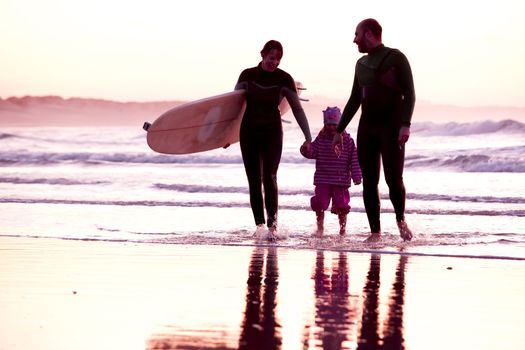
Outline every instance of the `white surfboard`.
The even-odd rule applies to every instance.
[[[246,104],[244,90],[238,90],[186,103],[173,108],[165,112],[152,123],[144,122],[144,128],[147,132],[147,142],[150,148],[157,152],[167,154],[187,154],[201,152],[228,146],[239,141],[239,131]],[[290,107],[284,98],[280,105],[281,114],[285,113]],[[301,83],[296,83],[299,93],[304,89]]]

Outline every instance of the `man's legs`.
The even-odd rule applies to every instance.
[[[401,236],[403,240],[411,240],[412,234],[405,221],[406,190],[404,185],[403,176],[405,152],[405,147],[399,145],[397,140],[398,136],[397,128],[393,128],[393,131],[385,130],[385,134],[382,145],[382,157],[384,169],[385,180],[389,188],[389,196],[394,208],[397,223]]]
[[[360,122],[357,138],[357,148],[358,158],[362,173],[363,181],[363,200],[369,223],[372,234],[380,234],[381,230],[380,219],[380,198],[378,189],[378,185],[380,176],[381,161],[380,154],[380,146],[378,137],[372,132],[366,124]]]
[[[397,141],[397,136],[393,134],[389,136],[387,135],[383,141],[381,150],[384,169],[385,180],[389,189],[389,196],[394,208],[397,222],[405,220],[404,219],[406,192],[403,180],[404,156],[404,146],[400,146]]]

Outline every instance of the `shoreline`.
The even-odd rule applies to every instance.
[[[348,235],[345,239],[348,242],[371,248],[349,248],[343,245],[337,246],[333,242],[340,242],[340,238],[336,235],[331,235],[321,238],[310,237],[311,245],[292,245],[281,244],[286,242],[291,238],[287,237],[278,239],[276,243],[268,242],[262,238],[256,239],[249,236],[243,238],[248,239],[241,242],[225,242],[219,238],[217,241],[193,241],[183,240],[179,241],[167,239],[153,239],[148,241],[127,239],[111,238],[104,239],[98,238],[87,238],[61,237],[29,235],[0,234],[0,245],[3,238],[38,240],[71,241],[92,243],[124,244],[139,245],[168,246],[209,247],[214,247],[275,248],[302,251],[312,251],[339,252],[353,254],[375,254],[413,257],[446,258],[492,260],[525,261],[525,257],[518,256],[496,255],[483,255],[452,253],[409,251],[404,251],[411,246],[418,239],[417,235],[411,242],[404,242],[400,241],[397,246],[381,246],[382,242],[374,243],[376,244],[365,243],[359,240],[353,241],[349,241]],[[388,234],[389,238],[395,240],[398,236]],[[173,236],[177,236],[174,232]]]

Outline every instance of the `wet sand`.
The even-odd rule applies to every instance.
[[[463,258],[396,254],[354,253],[325,250],[301,250],[268,246],[215,246],[108,242],[37,238],[0,237],[0,349],[51,349],[56,350],[91,349],[377,349],[523,349],[525,330],[525,260]]]

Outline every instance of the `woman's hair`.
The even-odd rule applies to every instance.
[[[278,41],[274,40],[269,40],[264,46],[260,53],[261,53],[262,56],[266,56],[270,51],[274,49],[278,50],[281,54],[282,57],[283,53],[283,48],[282,44]]]

